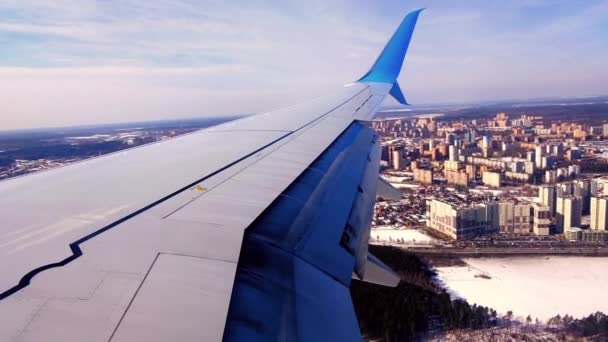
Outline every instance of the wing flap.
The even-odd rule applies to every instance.
[[[397,201],[401,199],[401,191],[392,186],[392,185],[379,175],[378,179],[377,194],[378,196],[383,198],[388,199],[395,201]]]
[[[391,287],[395,287],[400,283],[400,278],[398,274],[397,274],[380,260],[372,254],[368,252],[367,256],[365,270],[365,274],[361,277],[355,274],[353,275],[356,279],[364,281],[370,283]]]

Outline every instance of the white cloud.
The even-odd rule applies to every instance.
[[[5,63],[0,51],[0,91],[3,108],[0,112],[0,127],[8,128],[241,113],[258,111],[329,91],[355,79],[366,71],[406,11],[419,6],[395,1],[391,4],[344,1],[288,1],[264,2],[182,1],[0,0],[0,8],[9,14],[0,23],[0,38],[6,53],[12,53],[11,63]],[[520,27],[513,15],[544,3],[532,0],[495,5],[471,4],[465,9],[451,8],[443,3],[431,3],[420,19],[401,79],[408,100],[415,103],[561,95],[584,95],[606,91],[607,72],[605,66],[606,49],[601,38],[582,36],[604,22],[607,1],[565,16],[544,19],[542,24]],[[564,23],[568,23],[568,34],[577,38],[575,45],[563,46]]]

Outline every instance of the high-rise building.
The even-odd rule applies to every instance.
[[[446,144],[451,145],[453,145],[455,142],[456,137],[455,134],[451,133],[447,133],[449,134],[446,134],[446,141],[445,139]]]
[[[502,174],[498,172],[483,172],[482,177],[482,182],[486,185],[491,186],[489,187],[499,188],[501,185],[502,178]]]
[[[415,181],[426,184],[432,184],[433,182],[433,174],[432,170],[428,169],[415,168],[414,170],[413,168],[414,179]]]
[[[461,169],[462,168],[462,164],[460,162],[456,161],[449,161],[449,160],[444,162],[444,170],[447,171],[457,171]]]
[[[535,163],[537,168],[543,168],[542,165],[542,159],[545,154],[545,150],[544,146],[540,145],[538,146],[536,146],[534,156],[535,154]]]
[[[396,170],[400,170],[402,166],[402,159],[401,150],[396,150],[393,150],[392,155],[393,169]]]
[[[573,182],[575,188],[573,194],[582,197],[582,213],[585,215],[590,213],[591,188],[591,179],[580,179]]]
[[[471,238],[488,233],[492,233],[498,231],[498,204],[494,202],[482,203],[458,204],[436,199],[427,201],[427,216],[428,214],[427,226],[453,239],[462,239]]]
[[[535,169],[534,162],[532,161],[528,161],[524,162],[524,172],[531,175],[534,174]]]
[[[600,181],[599,183],[597,179],[592,179],[591,182],[591,196],[596,196],[600,194],[599,189]]]
[[[512,201],[503,201],[498,203],[499,209],[499,222],[500,232],[507,233],[524,234],[528,234],[532,232],[531,217],[531,206],[527,203],[519,203]]]
[[[568,229],[574,227],[580,227],[581,222],[582,210],[582,198],[579,196],[567,195],[558,196],[556,203],[556,233],[563,233],[565,229]]]
[[[568,173],[568,169],[566,168],[557,168],[559,169],[555,170],[557,173],[557,179],[561,181],[566,179],[569,177]]]
[[[549,207],[535,202],[532,206],[532,221],[533,219],[532,229],[534,234],[543,236],[545,235],[549,235],[550,231],[551,217],[551,212]]]
[[[465,171],[467,174],[469,181],[473,181],[476,179],[477,173],[477,166],[472,164],[466,164],[465,169]]]
[[[452,161],[457,161],[458,159],[458,155],[456,147],[457,146],[451,145],[449,147],[449,160]]]
[[[557,157],[561,157],[564,152],[564,149],[563,144],[559,143],[555,145],[551,145],[551,154]]]
[[[533,151],[527,151],[526,156],[526,160],[532,162],[536,161],[535,160],[535,152]]]
[[[543,185],[539,187],[539,199],[541,203],[545,206],[549,207],[551,216],[555,216],[556,212],[556,207],[557,191],[555,185]]]
[[[576,139],[585,139],[587,135],[587,133],[585,130],[581,129],[575,129],[573,133],[573,137]]]
[[[468,184],[468,176],[466,172],[465,171],[451,170],[447,170],[444,172],[446,179],[447,183],[450,184],[464,186],[466,187]]]
[[[550,156],[542,156],[540,160],[540,163],[539,168],[544,169],[550,168],[553,167],[554,163],[554,159]]]
[[[576,187],[574,183],[572,182],[563,182],[558,184],[557,193],[558,197],[562,195],[574,195]]]
[[[608,231],[608,197],[602,196],[595,196],[591,197],[590,206],[591,206],[590,211],[590,228],[593,230],[597,230]]]
[[[544,182],[547,183],[555,183],[557,180],[558,179],[557,172],[556,170],[546,170],[545,173],[545,178]]]
[[[470,130],[469,132],[464,133],[464,138],[465,142],[471,143],[475,142],[476,138],[476,133],[474,130]]]
[[[593,126],[589,127],[589,134],[595,136],[599,136],[603,135],[603,127],[601,126]]]
[[[449,145],[442,143],[440,143],[437,149],[441,155],[444,159],[448,157],[448,147]]]
[[[487,136],[487,135],[482,137],[482,141],[481,148],[484,149],[489,149],[491,148],[492,138],[491,136]]]
[[[579,175],[581,171],[580,165],[575,164],[573,165],[569,165],[568,168],[568,172],[569,176],[573,178]]]

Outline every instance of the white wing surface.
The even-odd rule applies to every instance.
[[[173,139],[107,155],[55,169],[0,182],[0,252],[3,256],[0,265],[0,341],[153,341],[288,340],[359,335],[347,289],[353,272],[362,278],[367,260],[368,213],[373,205],[378,167],[378,145],[364,122],[372,118],[383,99],[390,92],[398,99],[396,81],[419,11],[407,16],[370,72],[358,82],[308,102],[230,122]],[[306,312],[282,304],[275,307],[249,287],[252,278],[264,284],[274,278],[258,268],[258,256],[281,250],[297,283],[280,287],[290,294],[290,303],[309,303],[297,296],[332,281],[347,311],[343,328],[319,327],[308,317],[328,303],[321,301],[307,308],[307,304],[299,304]],[[298,198],[299,207],[290,218],[281,217],[280,208],[302,192],[297,188],[304,184],[310,191]],[[346,214],[343,224],[322,217],[330,206],[338,204]],[[267,304],[273,308],[264,319],[274,323],[268,327],[256,326],[256,310]],[[321,262],[331,257],[332,247],[351,257],[337,256],[341,263]],[[320,280],[300,267],[309,267],[326,278]],[[278,256],[262,263],[265,268],[284,257]],[[399,64],[396,73],[388,63],[389,59]],[[319,231],[317,222],[328,230]]]

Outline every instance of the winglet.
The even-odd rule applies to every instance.
[[[424,9],[420,9],[411,12],[405,16],[402,22],[384,48],[372,67],[362,78],[357,81],[362,82],[376,82],[393,84],[394,85],[390,92],[401,104],[407,104],[399,86],[397,84],[397,78],[401,70],[408,47],[419,15]]]
[[[396,81],[393,85],[393,86],[390,91],[390,94],[400,103],[404,105],[409,105],[406,100],[402,92],[398,83]]]

